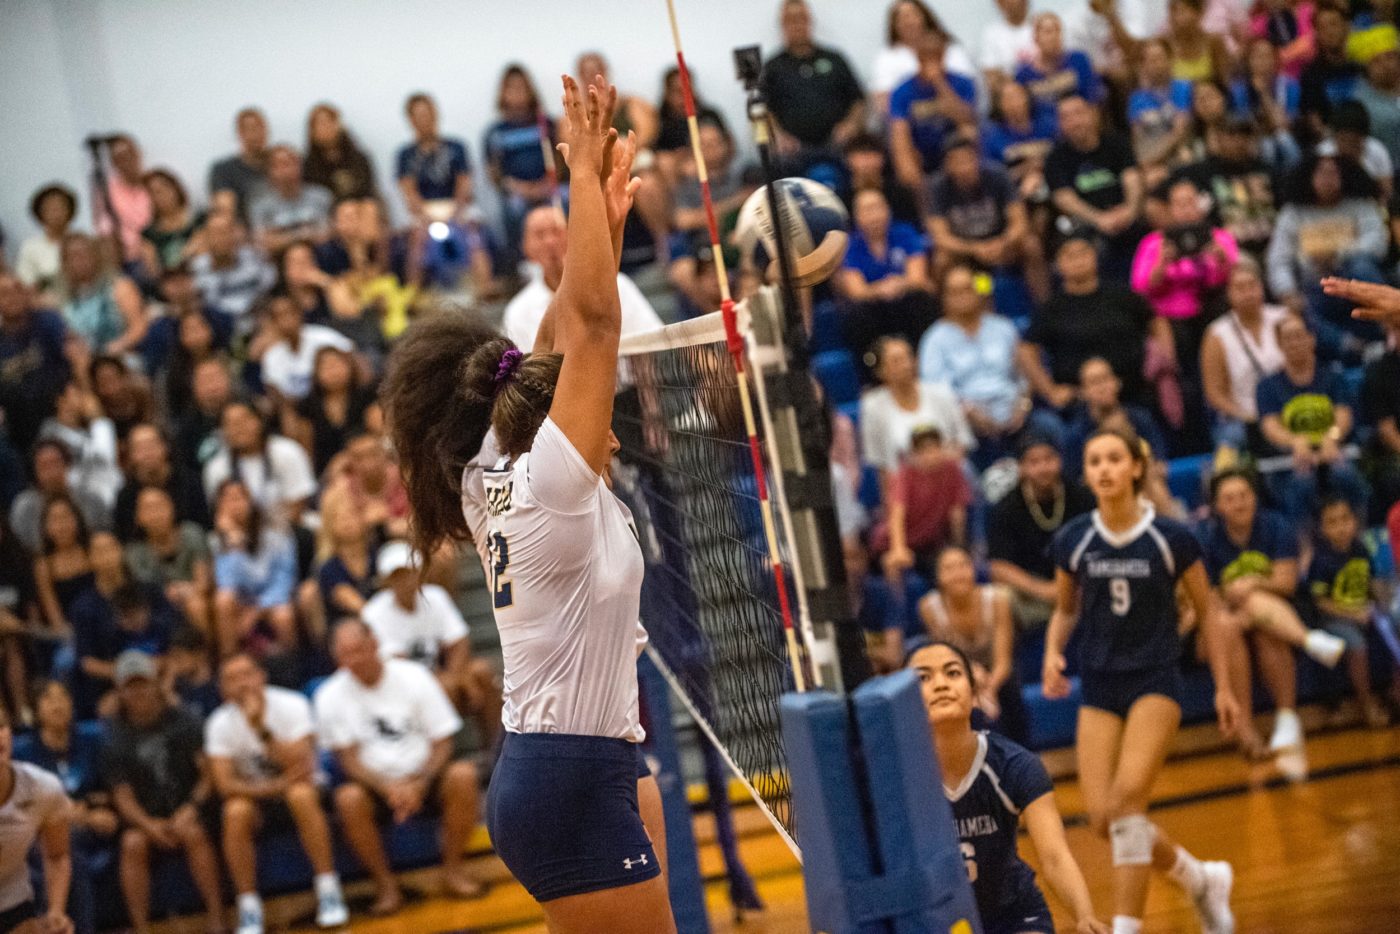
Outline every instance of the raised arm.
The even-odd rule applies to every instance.
[[[570,170],[570,208],[563,275],[555,301],[555,349],[564,356],[549,415],[595,472],[601,473],[610,456],[608,441],[615,389],[621,318],[620,302],[616,282],[616,262],[601,181],[611,173],[611,155],[616,136],[611,124],[617,91],[601,82],[582,91],[571,77],[564,76],[564,111],[559,148]]]

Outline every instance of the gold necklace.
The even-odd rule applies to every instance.
[[[1051,514],[1048,518],[1044,511],[1039,505],[1038,500],[1031,493],[1027,485],[1022,484],[1021,491],[1029,513],[1034,522],[1042,531],[1050,532],[1059,528],[1063,522],[1066,502],[1065,489],[1063,483],[1057,483],[1055,490],[1055,499]]]

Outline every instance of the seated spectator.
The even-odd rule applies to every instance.
[[[1303,732],[1296,710],[1296,672],[1292,649],[1298,647],[1325,667],[1335,667],[1345,649],[1344,641],[1324,632],[1305,628],[1291,604],[1299,580],[1298,535],[1280,515],[1260,509],[1252,474],[1235,468],[1217,473],[1211,480],[1210,499],[1213,514],[1200,533],[1206,568],[1219,593],[1229,622],[1250,638],[1246,641],[1258,658],[1260,670],[1276,708],[1274,732],[1267,747],[1268,753],[1286,753],[1294,758],[1279,762],[1287,774],[1296,774],[1305,763],[1302,757]],[[1231,687],[1242,704],[1252,700],[1249,658],[1238,658],[1231,661]],[[1240,737],[1241,748],[1249,759],[1265,756],[1265,748],[1246,719]]]
[[[1330,360],[1358,357],[1364,346],[1381,338],[1377,325],[1351,318],[1351,304],[1323,296],[1318,280],[1328,275],[1374,282],[1385,281],[1379,265],[1388,248],[1388,239],[1373,185],[1358,165],[1335,157],[1312,156],[1301,166],[1294,180],[1294,192],[1278,216],[1266,257],[1270,293],[1296,311],[1306,311],[1315,322],[1324,357]]]
[[[117,134],[108,141],[108,154],[112,171],[105,173],[105,198],[93,198],[94,230],[102,238],[114,238],[119,253],[117,258],[119,265],[138,262],[141,257],[141,233],[151,222],[153,214],[150,196],[144,184],[144,170],[141,150],[134,138],[126,134]]]
[[[93,934],[97,931],[94,877],[110,865],[112,844],[120,824],[111,804],[110,794],[101,779],[101,760],[105,736],[95,730],[75,728],[74,702],[67,687],[60,680],[44,680],[35,691],[36,728],[15,738],[13,749],[14,761],[28,762],[58,777],[69,800],[71,873],[66,910],[76,934]]]
[[[950,33],[931,8],[921,0],[895,0],[888,8],[885,35],[886,44],[877,54],[873,64],[870,94],[876,115],[882,122],[888,118],[891,92],[918,72],[918,49],[924,37],[937,32],[944,38],[947,49],[944,56],[944,65],[948,71],[972,77],[976,77],[977,69],[971,57]]]
[[[1069,520],[1094,508],[1094,498],[1081,484],[1064,482],[1062,460],[1055,443],[1046,436],[1027,432],[1020,444],[1017,485],[990,509],[987,532],[990,579],[1009,590],[1016,619],[1023,629],[1042,628],[1049,620],[1056,597],[1051,547],[1055,533]]]
[[[184,186],[173,173],[165,169],[154,169],[143,175],[143,182],[150,196],[152,207],[152,222],[141,231],[141,259],[146,277],[156,281],[164,271],[179,265],[201,250],[199,231],[205,220],[204,214],[193,209]]]
[[[316,358],[322,348],[333,348],[349,355],[355,349],[353,342],[326,326],[307,322],[305,314],[292,297],[284,293],[274,293],[265,304],[266,324],[250,348],[250,353],[260,364],[261,381],[271,397],[285,409],[292,409],[310,394]]]
[[[1053,414],[1032,410],[1032,404],[1018,362],[1020,339],[1014,323],[989,311],[987,280],[967,265],[953,264],[945,273],[942,283],[943,318],[926,331],[919,344],[919,374],[922,381],[947,383],[957,396],[978,443],[973,455],[974,463],[984,468],[1015,447],[1015,438],[1029,425],[1058,437],[1063,429]]]
[[[1352,100],[1361,79],[1362,67],[1347,54],[1350,24],[1346,10],[1322,4],[1314,9],[1312,19],[1316,54],[1299,75],[1300,105],[1305,128],[1317,136],[1321,135],[1332,109],[1344,101]]]
[[[83,492],[100,499],[109,508],[122,481],[118,460],[117,436],[112,421],[104,416],[99,401],[74,379],[65,388],[56,401],[54,415],[43,423],[39,432],[39,439],[57,441],[69,451],[71,463],[68,469],[68,484],[71,489]]]
[[[1206,31],[1203,26],[1205,0],[1169,0],[1165,36],[1171,51],[1172,78],[1196,82],[1223,81],[1230,75],[1231,59],[1223,37]],[[1139,36],[1158,35],[1161,28],[1137,29],[1137,35],[1121,20],[1116,2],[1109,2],[1095,5],[1095,12],[1105,19],[1125,59],[1130,62],[1138,59]]]
[[[178,699],[181,706],[196,712],[203,718],[210,716],[220,705],[222,701],[212,667],[210,645],[204,630],[192,625],[182,624],[172,634],[162,668],[163,685],[167,695]]]
[[[694,231],[689,234],[678,234],[673,237],[670,248],[671,258],[667,270],[667,280],[675,291],[677,320],[685,320],[712,312],[721,306],[722,298],[716,273],[713,253],[708,233],[701,231]],[[726,267],[731,295],[738,293],[741,274],[738,261],[731,264],[727,259]]]
[[[1030,3],[1026,0],[997,0],[996,7],[999,15],[982,26],[979,64],[984,84],[993,100],[997,99],[1002,85],[1012,80],[1019,67],[1033,55],[1035,50],[1034,24],[1029,14]]]
[[[18,451],[30,451],[42,421],[52,413],[55,402],[73,372],[71,361],[76,360],[80,369],[87,351],[56,313],[37,310],[27,288],[14,276],[0,270],[0,412],[4,417],[9,442]]]
[[[1025,206],[1009,176],[997,164],[981,162],[976,138],[968,134],[951,137],[945,149],[943,170],[935,175],[928,189],[927,199],[930,212],[927,222],[934,249],[935,278],[950,261],[970,261],[997,272],[1000,276],[1019,279],[1024,275],[1036,300],[1044,301],[1049,295],[1049,277],[1039,239],[1033,234]]]
[[[493,747],[500,729],[501,697],[495,674],[486,661],[472,657],[467,625],[450,594],[439,585],[421,582],[418,564],[408,543],[397,539],[380,547],[374,564],[382,588],[367,600],[358,615],[376,636],[382,658],[403,658],[419,663],[433,672],[459,712],[476,722],[484,748]]]
[[[1400,326],[1390,324],[1385,354],[1367,364],[1364,373],[1360,406],[1365,422],[1373,431],[1371,449],[1372,458],[1370,479],[1374,493],[1373,507],[1378,522],[1383,521],[1390,504],[1400,501]]]
[[[840,193],[849,211],[853,211],[855,194],[872,187],[884,193],[894,219],[918,228],[922,223],[918,202],[913,193],[897,180],[888,160],[884,142],[878,137],[864,133],[852,137],[843,149],[846,184]]]
[[[766,60],[762,72],[762,83],[774,125],[778,154],[793,163],[797,172],[826,158],[860,130],[864,116],[864,94],[856,76],[843,55],[837,49],[817,45],[813,38],[812,15],[806,0],[783,0],[780,11],[783,45],[782,51]],[[944,51],[941,47],[937,53],[940,62]]]
[[[134,506],[134,524],[140,535],[125,546],[125,559],[132,578],[140,584],[161,589],[170,604],[179,609],[187,620],[205,631],[210,631],[209,598],[213,588],[212,567],[205,529],[192,521],[177,522],[175,505],[169,493],[160,486],[145,486],[138,492]]]
[[[293,525],[297,523],[310,500],[318,491],[307,453],[292,440],[271,433],[265,420],[250,403],[230,402],[223,409],[220,418],[222,441],[218,451],[205,462],[203,477],[206,496],[211,505],[220,486],[227,480],[235,479],[272,521]]]
[[[1104,358],[1122,384],[1125,400],[1142,405],[1150,399],[1144,377],[1145,345],[1151,331],[1158,330],[1150,307],[1143,298],[1123,285],[1101,281],[1095,240],[1086,232],[1077,232],[1061,241],[1054,257],[1060,288],[1032,318],[1022,350],[1022,364],[1036,392],[1054,408],[1063,409],[1074,399],[1083,364],[1091,358]]]
[[[176,523],[191,522],[197,527],[209,527],[209,512],[198,476],[190,472],[184,465],[172,460],[170,446],[164,434],[154,424],[142,423],[132,429],[128,436],[126,453],[127,473],[117,498],[114,510],[114,523],[117,534],[125,543],[137,539],[137,501],[141,492],[148,487],[157,487],[166,493],[174,509],[173,518]]]
[[[379,364],[382,355],[383,339],[379,321],[373,309],[362,305],[354,284],[355,274],[332,277],[323,272],[317,264],[315,251],[310,243],[299,241],[288,246],[278,258],[279,278],[274,294],[280,293],[288,295],[300,310],[306,322],[334,331],[355,345],[372,363]],[[362,277],[369,270],[364,265],[355,271]]]
[[[1275,453],[1291,454],[1294,469],[1274,475],[1275,492],[1284,512],[1297,528],[1306,528],[1320,496],[1332,494],[1345,495],[1364,516],[1368,493],[1363,479],[1345,460],[1342,448],[1354,425],[1353,414],[1339,378],[1317,360],[1315,337],[1301,317],[1290,313],[1275,325],[1276,339],[1284,361],[1281,371],[1258,382],[1256,397],[1262,435]]]
[[[916,569],[926,578],[933,579],[937,555],[948,545],[965,545],[967,532],[967,510],[974,500],[957,449],[945,448],[937,428],[920,428],[913,433],[908,454],[899,469],[893,473],[886,492],[886,520],[871,532],[871,550],[882,554],[881,565],[891,581],[898,581],[906,571]]]
[[[1139,48],[1140,85],[1129,97],[1127,113],[1137,160],[1144,172],[1146,184],[1153,185],[1160,180],[1190,133],[1193,89],[1192,81],[1172,78],[1170,46],[1165,39],[1155,38],[1142,43]]]
[[[1026,742],[1029,736],[1029,724],[1021,695],[1021,686],[1014,669],[1014,629],[1010,601],[1003,589],[993,584],[978,585],[975,565],[970,553],[959,546],[949,546],[936,559],[936,588],[919,601],[919,612],[924,626],[932,639],[954,645],[967,656],[973,667],[977,693],[977,706],[997,731],[1019,742]]]
[[[500,193],[502,217],[508,249],[518,251],[525,216],[531,208],[550,202],[557,194],[554,152],[555,132],[553,122],[545,113],[538,93],[528,72],[523,65],[514,62],[505,69],[500,80],[496,102],[499,119],[488,128],[482,148],[489,177]]]
[[[1314,4],[1293,0],[1274,0],[1274,2],[1259,5],[1250,16],[1249,28],[1252,35],[1269,43],[1270,49],[1278,59],[1284,74],[1295,79],[1314,57],[1315,47],[1313,18],[1315,11]]]
[[[538,266],[539,272],[506,306],[502,321],[502,332],[519,347],[527,351],[534,347],[540,324],[562,278],[564,257],[567,246],[565,235],[565,219],[560,210],[549,204],[531,210],[525,217],[522,247],[525,258]],[[618,285],[622,311],[622,334],[627,335],[662,327],[661,320],[633,281],[624,272],[618,274]]]
[[[750,180],[751,172],[737,163],[734,140],[722,119],[711,118],[699,123],[700,146],[708,174],[713,209],[721,237],[725,237],[733,229],[740,208],[756,187]],[[706,229],[706,211],[694,157],[679,159],[677,184],[673,196],[672,229],[683,232],[700,231]]]
[[[152,382],[166,413],[172,415],[180,412],[190,403],[192,370],[196,362],[225,350],[234,323],[222,314],[206,307],[189,266],[185,264],[168,271],[161,278],[160,291],[165,304],[164,322],[168,330],[164,345],[151,366]]]
[[[43,517],[46,505],[51,499],[66,498],[76,507],[84,525],[93,530],[109,529],[112,521],[111,510],[97,496],[84,490],[73,489],[69,484],[69,473],[73,458],[66,446],[54,440],[46,440],[34,445],[31,460],[31,472],[35,482],[15,498],[9,514],[9,527],[26,550],[32,554],[40,552],[45,532]]]
[[[1359,101],[1370,114],[1373,134],[1385,145],[1394,163],[1400,163],[1400,114],[1397,110],[1397,98],[1400,94],[1400,38],[1390,24],[1382,24],[1371,28],[1358,35],[1354,49],[1349,46],[1352,57],[1361,63],[1364,70],[1362,79],[1354,89],[1352,99]]]
[[[103,354],[93,357],[88,367],[88,382],[105,416],[112,422],[120,447],[128,440],[129,431],[138,424],[150,422],[155,416],[155,400],[149,383],[145,376],[126,362],[126,358]]]
[[[449,221],[458,219],[473,199],[472,168],[465,145],[458,140],[439,136],[437,107],[432,98],[425,93],[416,93],[407,98],[405,112],[414,133],[414,141],[399,150],[396,160],[396,176],[401,196],[417,224],[426,225],[428,207],[438,201],[443,203],[438,220]]]
[[[47,307],[59,307],[63,304],[65,290],[61,270],[61,247],[77,212],[77,197],[71,190],[61,185],[48,185],[36,192],[30,202],[30,214],[40,226],[41,231],[21,242],[13,272],[25,286],[33,290],[37,298]]]
[[[333,346],[323,346],[316,351],[310,389],[306,396],[283,415],[288,435],[311,454],[313,468],[317,477],[323,476],[336,455],[344,450],[350,439],[366,432],[379,433],[383,427],[382,415],[374,388],[364,384],[355,360],[349,352]]]
[[[249,206],[255,193],[266,181],[266,167],[268,156],[268,126],[264,114],[256,108],[248,107],[239,111],[235,119],[236,132],[239,142],[239,152],[216,162],[211,166],[208,179],[211,214],[223,214],[247,223]]]
[[[662,77],[662,92],[656,108],[658,124],[657,138],[652,147],[669,185],[676,179],[675,165],[689,154],[691,147],[684,92],[678,67],[673,65],[667,68]],[[697,120],[723,119],[721,114],[703,99],[696,86],[698,82],[695,72],[691,70],[689,75]]]
[[[1318,533],[1306,577],[1306,584],[1322,630],[1340,638],[1347,645],[1347,675],[1362,710],[1364,722],[1372,728],[1385,728],[1391,720],[1384,706],[1374,695],[1366,632],[1375,615],[1371,556],[1360,538],[1360,522],[1350,503],[1344,499],[1333,498],[1323,501],[1318,513]],[[1392,664],[1392,678],[1398,673]]]
[[[356,506],[345,496],[326,499],[321,511],[321,526],[318,531],[316,576],[314,582],[307,582],[299,593],[299,606],[310,630],[320,641],[327,629],[326,621],[359,616],[367,601],[376,591],[376,553],[382,540]]]
[[[1062,23],[1058,15],[1049,11],[1036,14],[1033,24],[1034,47],[1030,55],[1021,62],[1014,73],[1015,80],[1029,89],[1035,109],[1045,113],[1054,114],[1059,101],[1072,94],[1096,105],[1104,99],[1106,91],[1085,52],[1065,49]]]
[[[478,819],[479,773],[469,761],[452,761],[452,738],[463,724],[436,679],[423,666],[401,659],[382,660],[375,637],[366,624],[353,619],[340,622],[332,632],[331,648],[339,669],[315,692],[314,705],[321,743],[331,750],[347,780],[334,793],[336,809],[350,845],[373,880],[377,896],[369,914],[384,915],[397,911],[403,900],[376,826],[381,813],[400,823],[424,811],[441,814],[443,877],[445,892],[456,897],[476,897],[484,888],[465,868],[465,843]]]
[[[834,280],[835,292],[844,300],[842,328],[847,347],[864,348],[883,335],[900,335],[913,342],[922,334],[935,315],[928,259],[928,242],[916,228],[892,220],[889,206],[880,190],[868,189],[855,195],[853,225],[843,265]]]
[[[283,832],[294,827],[314,873],[314,888],[317,898],[316,924],[323,929],[347,924],[348,912],[335,868],[331,831],[320,797],[323,778],[318,763],[311,704],[298,692],[268,685],[266,675],[251,656],[239,654],[224,660],[220,672],[220,689],[225,702],[210,716],[204,727],[204,750],[214,791],[222,801],[222,850],[236,896],[237,934],[263,934],[263,905],[257,889],[257,836],[263,831]]]
[[[1280,70],[1279,52],[1268,38],[1261,37],[1251,40],[1245,51],[1242,74],[1230,83],[1232,109],[1239,113],[1250,114],[1265,127],[1268,133],[1289,132],[1300,111],[1300,89],[1295,76]]]
[[[128,278],[106,268],[97,242],[87,234],[71,233],[63,241],[61,252],[63,277],[67,288],[68,299],[61,310],[65,321],[92,353],[124,354],[136,351],[148,328],[148,322],[139,288]]]
[[[329,191],[334,199],[355,198],[371,198],[377,196],[377,186],[372,162],[343,124],[339,110],[328,103],[319,103],[310,110],[307,123],[306,157],[302,166],[302,178],[306,182]]]
[[[214,602],[214,628],[220,657],[228,657],[249,644],[260,650],[283,651],[296,647],[298,633],[293,603],[297,572],[296,542],[285,532],[271,525],[242,480],[226,479],[217,486],[214,501],[214,533],[213,546],[215,595]]]
[[[255,302],[276,281],[276,272],[257,248],[244,242],[245,230],[231,214],[213,213],[205,224],[203,241],[204,251],[192,257],[190,267],[206,308],[221,314],[234,322],[235,332],[240,337],[251,333],[255,322],[250,312]]]
[[[996,95],[990,119],[981,125],[983,154],[989,160],[1004,167],[1016,185],[1020,197],[1027,202],[1039,206],[1045,204],[1049,197],[1045,175],[1046,160],[1055,143],[1057,122],[1054,115],[1034,112],[1029,94],[1025,87],[1014,82],[1004,82]]]
[[[861,458],[880,471],[882,483],[888,483],[908,453],[915,433],[921,428],[932,427],[937,429],[945,447],[962,455],[975,446],[975,440],[958,401],[949,386],[920,380],[912,347],[905,339],[886,336],[875,342],[870,353],[873,358],[872,370],[879,384],[861,394],[859,414]]]
[[[1162,434],[1149,410],[1136,405],[1124,404],[1120,399],[1122,384],[1106,360],[1096,357],[1085,360],[1080,369],[1078,395],[1082,402],[1077,416],[1067,426],[1065,445],[1065,474],[1076,482],[1083,479],[1082,449],[1090,437],[1101,428],[1117,423],[1131,428],[1139,439],[1147,444],[1154,458],[1164,458],[1167,450]]]
[[[169,705],[160,687],[156,660],[138,650],[125,652],[115,664],[114,677],[119,697],[119,714],[113,719],[112,736],[103,758],[103,774],[122,824],[120,850],[120,881],[128,916],[136,932],[150,931],[151,862],[153,854],[181,852],[205,907],[207,931],[224,930],[218,855],[200,814],[208,800],[201,764],[203,738],[200,718],[187,710]]]
[[[940,33],[929,33],[924,37],[918,50],[919,70],[915,75],[895,89],[891,96],[889,142],[896,177],[913,192],[923,193],[926,178],[941,169],[946,140],[961,127],[972,126],[975,120],[976,85],[971,77],[946,71],[943,63],[948,43]]]
[[[266,166],[266,182],[254,194],[248,210],[249,225],[256,243],[267,254],[276,254],[292,243],[303,240],[318,242],[327,236],[333,197],[327,189],[303,181],[301,156],[288,145],[278,145],[269,149]]]
[[[126,568],[121,544],[110,533],[97,533],[92,537],[91,555],[93,573],[91,584],[71,602],[69,615],[74,631],[74,650],[78,660],[75,690],[79,713],[85,719],[94,715],[111,716],[116,697],[107,697],[113,686],[113,670],[117,658],[127,649],[137,649],[160,661],[166,653],[172,633],[180,621],[179,613],[166,599],[160,588],[136,582]]]
[[[1353,99],[1337,103],[1331,110],[1326,122],[1327,137],[1318,144],[1315,151],[1320,155],[1341,157],[1361,166],[1377,185],[1379,202],[1389,204],[1393,190],[1394,164],[1386,147],[1378,140],[1370,135],[1370,116],[1364,106]]]
[[[382,436],[368,433],[349,438],[338,466],[334,462],[328,472],[331,476],[322,499],[322,510],[330,508],[331,501],[341,499],[349,503],[364,519],[374,534],[382,540],[406,537],[408,528],[408,498],[398,467],[391,459]]]
[[[72,499],[64,495],[49,497],[44,503],[41,514],[42,543],[35,552],[34,575],[42,621],[52,638],[67,638],[72,631],[71,616],[73,604],[93,585],[94,575],[90,557],[90,532]]]
[[[235,400],[229,360],[215,354],[194,364],[191,376],[191,398],[188,405],[177,411],[171,412],[175,423],[174,447],[177,460],[187,469],[201,476],[206,465],[221,449],[220,423],[223,410]]]
[[[31,557],[4,521],[0,519],[0,710],[8,711],[16,722],[33,722],[33,713],[30,702],[28,672],[29,639],[40,618]]]
[[[1260,381],[1282,370],[1284,359],[1277,341],[1277,326],[1287,313],[1282,307],[1266,304],[1261,269],[1250,258],[1242,257],[1229,272],[1226,295],[1230,310],[1207,326],[1202,342],[1200,367],[1205,398],[1212,420],[1212,437],[1216,446],[1242,451],[1258,448],[1258,410],[1255,392]]]
[[[1127,279],[1133,250],[1141,236],[1139,224],[1142,194],[1142,179],[1128,144],[1116,136],[1101,130],[1099,114],[1092,105],[1077,95],[1064,98],[1058,105],[1060,136],[1047,158],[1045,172],[1054,205],[1060,214],[1092,228],[1105,238],[1106,248],[1101,271],[1106,278],[1122,281]]]

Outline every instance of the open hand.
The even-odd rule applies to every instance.
[[[560,141],[557,148],[572,172],[591,171],[603,178],[605,169],[611,170],[612,149],[618,134],[611,126],[617,99],[616,88],[606,84],[600,77],[584,91],[571,76],[564,75],[563,117],[559,127]]]
[[[1353,317],[1400,327],[1400,290],[1386,285],[1332,277],[1322,279],[1321,284],[1325,294],[1354,303]]]
[[[1229,691],[1217,691],[1214,701],[1218,719],[1219,728],[1225,738],[1230,739],[1240,735],[1243,722],[1243,717],[1239,703]]]
[[[602,176],[603,190],[609,225],[613,227],[623,222],[631,209],[636,191],[641,186],[641,179],[632,177],[631,171],[637,149],[636,134],[630,130],[625,139],[620,138],[611,149],[609,161]]]

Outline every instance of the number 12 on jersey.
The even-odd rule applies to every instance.
[[[488,549],[491,557],[492,585],[495,609],[509,608],[513,603],[512,581],[504,576],[510,562],[508,542],[502,533],[493,531],[488,540]]]

